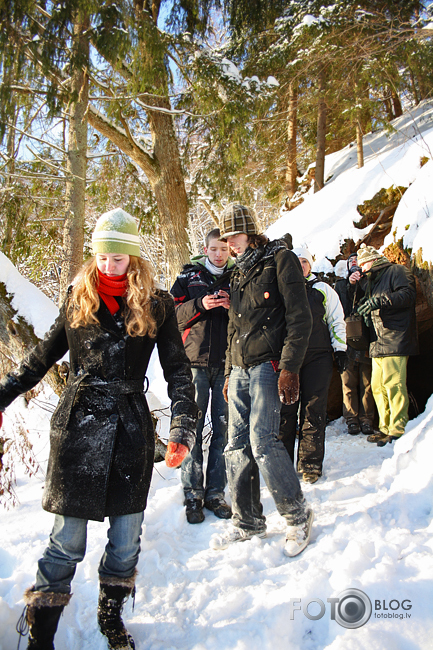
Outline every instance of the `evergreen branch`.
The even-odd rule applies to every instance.
[[[12,123],[8,123],[8,126],[13,129],[17,131],[27,137],[33,140],[40,142],[45,145],[52,147],[57,150],[64,155],[67,155],[67,152],[58,146],[54,144],[42,139],[35,136],[27,132],[20,129]]]
[[[36,158],[41,162],[49,167],[53,168],[54,170],[63,172],[64,174],[68,174],[69,172],[64,168],[58,165],[53,164],[52,162],[45,159],[40,156],[34,151],[31,148],[27,143],[27,148],[33,155]]]
[[[199,114],[195,114],[185,109],[169,109],[162,107],[147,104],[143,102],[140,98],[132,96],[125,96],[121,97],[117,96],[112,98],[108,97],[98,97],[97,100],[108,101],[117,101],[121,100],[128,101],[136,101],[139,106],[147,111],[159,112],[174,116],[186,115],[193,118],[201,119],[205,119],[214,115],[218,112],[216,111],[205,115]]]
[[[208,214],[212,219],[218,228],[219,226],[220,228],[220,222],[218,216],[212,208],[206,199],[202,197],[198,197],[198,199],[205,209]]]
[[[19,174],[13,173],[9,173],[10,177],[16,178],[24,180],[31,179],[47,180],[54,181],[52,180],[61,181],[65,181],[69,180],[65,177],[52,175],[41,174],[35,173],[29,173],[27,172]]]
[[[36,89],[25,86],[14,85],[10,85],[9,88],[12,92],[13,91],[17,92],[21,94],[34,95],[47,95],[47,91],[41,90]]]
[[[116,126],[104,116],[93,106],[89,103],[89,110],[87,115],[89,124],[99,132],[106,137],[117,147],[138,164],[146,174],[151,182],[157,182],[159,174],[159,166],[156,160],[139,145],[134,139],[130,140],[126,132],[121,128]]]

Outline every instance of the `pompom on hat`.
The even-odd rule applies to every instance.
[[[116,208],[101,215],[97,221],[92,236],[92,242],[93,254],[122,254],[140,257],[140,240],[136,220],[129,214],[121,208]]]
[[[361,244],[360,248],[357,254],[357,260],[359,267],[366,263],[378,259],[382,257],[381,253],[372,246],[368,246],[365,244]]]
[[[302,258],[306,259],[309,263],[310,264],[310,268],[312,268],[313,264],[313,258],[310,252],[307,248],[301,247],[296,247],[298,248],[294,248],[292,252],[296,254],[298,258]]]
[[[248,207],[234,203],[226,207],[223,212],[221,220],[222,222],[220,240],[223,240],[230,236],[234,236],[242,233],[247,235],[258,234],[253,213]]]

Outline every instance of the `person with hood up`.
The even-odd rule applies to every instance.
[[[150,263],[140,257],[140,241],[135,219],[119,207],[102,215],[97,222],[92,236],[94,257],[82,268],[69,290],[58,317],[43,339],[28,355],[18,368],[3,378],[0,384],[0,413],[18,396],[34,387],[54,364],[69,351],[70,370],[66,386],[51,419],[50,451],[42,504],[45,510],[54,514],[54,525],[47,548],[39,561],[35,584],[25,592],[26,616],[29,627],[28,650],[51,650],[61,613],[71,598],[71,584],[78,563],[85,557],[88,520],[101,521],[109,517],[108,542],[98,568],[100,589],[97,614],[99,626],[111,649],[133,649],[135,645],[121,618],[123,604],[134,589],[143,518],[153,469],[155,438],[151,416],[144,393],[144,381],[152,350],[156,344],[171,400],[172,414],[166,462],[169,467],[178,466],[194,444],[197,413],[190,367],[177,325],[173,300],[169,294],[156,288]]]
[[[361,431],[365,435],[371,435],[374,431],[373,425],[375,416],[375,404],[371,387],[371,360],[368,354],[368,341],[365,345],[365,349],[355,349],[347,340],[347,361],[345,370],[341,373],[343,396],[343,413],[350,435],[358,435]],[[357,260],[357,252],[350,254],[347,260],[347,278],[340,278],[335,284],[335,290],[339,297],[343,307],[345,318],[349,317],[356,308],[358,300],[362,297],[362,292],[358,290],[361,275]]]
[[[269,241],[267,237],[257,233],[252,213],[247,207],[239,204],[231,204],[224,210],[222,240],[227,241],[237,261],[231,279],[227,353],[226,354],[224,394],[229,406],[228,442],[225,451],[228,480],[233,512],[232,525],[223,535],[212,538],[211,545],[214,549],[223,549],[232,543],[246,541],[255,536],[266,537],[266,521],[260,499],[260,484],[259,469],[279,512],[287,523],[284,553],[291,557],[300,553],[309,543],[314,513],[306,502],[292,463],[283,443],[278,438],[281,402],[289,404],[298,400],[299,384],[299,372],[306,349],[311,327],[311,316],[300,265],[296,256],[280,241]]]
[[[325,448],[326,411],[329,387],[333,368],[333,354],[339,373],[344,371],[346,356],[346,330],[343,309],[337,294],[328,284],[318,279],[311,271],[313,259],[309,249],[301,247],[293,249],[301,264],[306,285],[308,300],[312,314],[313,326],[309,337],[307,350],[300,371],[300,399],[292,404],[283,406],[281,412],[280,436],[293,462],[299,407],[299,440],[297,458],[297,468],[306,483],[315,483],[322,474],[322,470]]]
[[[404,434],[408,418],[409,398],[407,388],[407,365],[409,356],[418,354],[418,342],[415,307],[416,301],[416,286],[414,276],[403,265],[391,263],[373,247],[362,244],[358,252],[358,263],[364,275],[361,285],[364,294],[359,303],[358,313],[362,315],[370,329],[370,339],[369,354],[372,359],[372,375],[371,380],[372,390],[379,416],[379,431],[368,436],[367,440],[381,447],[398,439]]]
[[[223,397],[225,352],[227,347],[227,332],[229,300],[229,281],[234,262],[229,256],[228,243],[219,240],[220,230],[216,228],[207,233],[204,254],[193,257],[190,264],[186,264],[171,289],[175,302],[178,322],[187,355],[191,363],[195,390],[195,396],[200,412],[196,433],[196,443],[182,464],[181,475],[187,521],[192,524],[201,523],[205,518],[203,506],[220,518],[226,519],[231,517],[231,510],[224,497],[224,492],[227,482],[224,457],[224,449],[227,439],[227,406]],[[209,447],[206,476],[203,470],[203,431],[210,395],[212,432]]]

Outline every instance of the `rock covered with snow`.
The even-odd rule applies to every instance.
[[[6,287],[7,292],[13,296],[12,306],[17,312],[22,317],[33,326],[36,335],[41,339],[47,330],[48,331],[58,314],[58,309],[48,297],[34,285],[26,279],[20,274],[12,263],[4,254],[0,252],[0,280]]]

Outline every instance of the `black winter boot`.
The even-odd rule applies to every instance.
[[[27,606],[26,619],[29,626],[29,638],[27,650],[54,650],[54,638],[57,628],[59,620],[64,608],[69,602],[71,595],[65,593],[45,592],[35,591],[33,587],[26,590],[24,596],[24,600]]]
[[[124,603],[130,595],[134,587],[135,581],[135,573],[131,578],[127,579],[111,578],[100,578],[100,589],[97,614],[99,626],[102,633],[108,639],[108,645],[111,650],[135,650],[135,645],[133,639],[126,629],[121,616]]]
[[[203,522],[205,518],[203,511],[203,499],[185,499],[186,512],[186,516],[188,523],[193,524],[197,524]]]

